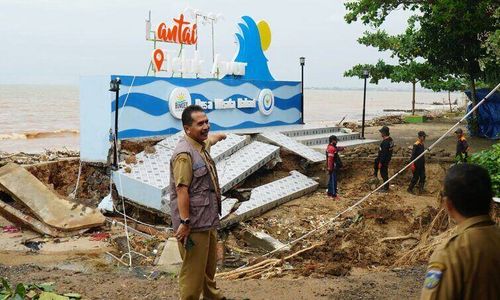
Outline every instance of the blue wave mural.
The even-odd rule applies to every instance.
[[[300,85],[300,82],[292,81],[269,81],[256,79],[246,80],[236,79],[232,77],[226,77],[222,79],[206,78],[182,78],[160,77],[147,76],[113,75],[110,77],[113,79],[120,77],[122,83],[121,88],[122,91],[126,91],[130,86],[137,87],[150,84],[152,83],[163,82],[172,84],[178,87],[187,87],[185,88],[194,87],[208,82],[217,83],[225,86],[234,87],[250,84],[260,89],[265,88],[274,89],[281,86],[295,86]]]
[[[151,115],[158,116],[165,114],[169,112],[168,101],[157,97],[142,93],[127,93],[129,94],[121,95],[118,99],[118,109],[119,109],[125,106],[130,107],[134,107],[146,113]],[[115,110],[116,101],[114,99],[111,104],[111,111],[114,112]]]
[[[245,75],[242,76],[242,79],[255,79],[272,81],[274,79],[269,70],[268,61],[264,54],[262,47],[260,34],[256,23],[250,16],[243,16],[242,19],[245,23],[239,23],[238,25],[242,33],[235,33],[238,40],[239,50],[234,61],[237,62],[247,63],[245,70]]]
[[[172,91],[178,87],[185,87],[190,94],[193,104],[197,98],[203,101],[220,99],[237,101],[238,98],[257,99],[262,89],[270,89],[274,96],[274,109],[270,115],[265,115],[259,110],[258,105],[254,108],[218,109],[206,110],[213,130],[226,130],[296,124],[300,124],[302,120],[302,113],[301,100],[302,96],[300,82],[290,82],[235,79],[221,80],[147,77],[143,76],[118,76],[122,79],[121,94],[118,101],[119,107],[119,139],[142,138],[154,136],[170,135],[182,129],[181,121],[171,114],[169,108],[169,98]],[[111,119],[113,121],[115,101],[111,101],[110,109]]]

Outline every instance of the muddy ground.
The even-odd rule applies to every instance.
[[[393,265],[397,258],[417,243],[419,235],[435,216],[439,204],[436,197],[447,164],[437,164],[428,165],[428,193],[421,196],[408,195],[405,189],[410,174],[405,174],[396,180],[390,194],[376,194],[359,208],[340,217],[328,231],[319,233],[296,245],[292,250],[323,240],[323,245],[294,259],[284,266],[264,275],[265,279],[235,280],[220,280],[219,285],[228,297],[236,299],[269,299],[269,295],[282,299],[292,297],[296,299],[378,299],[412,297],[418,296],[424,272],[425,258],[408,266]],[[56,254],[30,251],[0,252],[0,276],[9,278],[11,282],[55,282],[57,291],[81,293],[87,299],[176,299],[178,291],[176,279],[170,275],[152,273],[151,258],[145,261],[133,260],[137,267],[130,271],[105,255],[107,250],[118,256],[121,254],[113,234],[106,246],[90,247],[84,251],[63,251]],[[284,243],[292,240],[312,229],[358,200],[372,188],[373,184],[367,183],[366,170],[371,168],[371,162],[355,161],[346,161],[340,185],[340,199],[334,200],[326,196],[323,188],[312,194],[294,200],[221,234],[221,239],[225,241],[227,260],[233,263],[243,263],[265,253],[260,249],[255,249],[238,237],[242,229],[263,230]],[[252,180],[248,180],[246,186],[265,183],[266,179],[286,174],[287,168],[295,166],[291,162],[289,166],[279,166],[276,171],[263,171]],[[160,241],[147,241],[136,237],[136,250],[150,256],[153,249]],[[382,238],[413,234],[416,238],[400,241],[378,242]],[[390,172],[394,171],[403,163],[395,159]],[[218,270],[225,271],[231,269],[222,263]],[[121,235],[120,229],[114,228],[108,232]],[[90,239],[89,233],[84,239]]]
[[[408,171],[395,179],[388,194],[376,193],[358,207],[338,217],[327,230],[321,231],[296,244],[290,251],[277,255],[282,256],[316,243],[321,245],[261,274],[259,279],[217,280],[226,297],[234,299],[399,299],[418,298],[428,256],[424,255],[414,257],[410,260],[397,260],[418,245],[440,209],[438,195],[449,160],[430,160],[427,166],[427,191],[422,195],[412,195],[405,192],[411,175]],[[154,252],[163,239],[132,236],[132,249],[147,257],[134,256],[132,270],[128,269],[105,253],[109,252],[120,257],[125,249],[122,227],[107,225],[99,229],[111,235],[103,241],[92,241],[94,231],[73,239],[45,239],[27,231],[19,233],[0,233],[0,241],[10,245],[10,250],[0,250],[0,277],[6,277],[12,282],[55,282],[57,292],[78,292],[86,299],[174,299],[178,297],[177,279],[169,274],[153,272]],[[334,200],[326,196],[324,184],[325,174],[322,166],[307,167],[293,155],[282,152],[283,162],[270,171],[260,171],[245,182],[240,188],[251,188],[286,176],[289,170],[298,170],[318,179],[323,185],[314,193],[291,201],[258,217],[222,232],[219,237],[225,243],[226,261],[219,264],[219,272],[228,271],[249,261],[255,261],[266,252],[244,241],[241,237],[243,230],[262,230],[285,244],[320,226],[360,199],[375,187],[375,183],[370,181],[372,170],[372,157],[348,159],[344,161],[345,168],[340,175],[339,199]],[[64,161],[28,167],[32,173],[62,195],[69,195],[74,189],[79,164],[78,160]],[[79,202],[95,207],[100,199],[109,192],[109,169],[97,166],[84,166],[77,198]],[[414,141],[413,134],[420,130],[430,133],[429,142],[438,137],[432,132],[443,132],[452,122],[446,120],[429,124],[404,124],[391,127],[392,135],[400,147],[409,147]],[[27,240],[41,240],[45,243],[41,251],[32,251],[21,244]],[[394,174],[408,159],[404,157],[396,157],[391,164],[390,174]],[[492,144],[488,141],[471,139],[473,151],[481,150]],[[444,140],[441,151],[453,152],[454,139],[452,135]],[[447,229],[450,224],[443,218],[431,233],[435,235]],[[378,138],[377,128],[367,128],[367,138]],[[145,148],[131,143],[124,148],[132,153]],[[5,219],[0,218],[0,226],[10,224]]]

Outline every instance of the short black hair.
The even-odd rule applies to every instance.
[[[204,112],[203,108],[201,106],[197,105],[190,105],[186,107],[182,113],[182,122],[183,126],[191,126],[193,122],[192,113],[195,112]]]
[[[491,206],[493,195],[491,179],[486,169],[478,165],[465,163],[455,165],[450,168],[447,173],[444,182],[444,194],[451,202],[457,211],[464,217],[470,217],[489,214]]]
[[[337,136],[333,135],[332,134],[329,138],[329,142],[330,144],[334,141],[338,141],[338,140]]]

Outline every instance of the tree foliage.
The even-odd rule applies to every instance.
[[[375,31],[371,33],[366,33],[358,40],[362,44],[377,47],[381,51],[391,51],[393,57],[398,57],[398,66],[394,66],[391,81],[404,81],[411,77],[421,81],[423,86],[441,90],[451,88],[455,89],[459,85],[466,81],[472,92],[473,102],[477,103],[475,92],[478,81],[479,85],[494,86],[500,81],[500,1],[496,0],[360,0],[345,2],[346,11],[345,20],[349,23],[360,20],[364,24],[374,27]],[[379,28],[392,12],[398,10],[415,11],[409,20],[407,29],[400,35],[391,36]],[[439,80],[445,80],[445,83],[438,83]],[[424,78],[430,74],[431,78]]]
[[[475,153],[471,157],[471,162],[482,166],[487,169],[490,175],[492,182],[493,192],[496,197],[500,197],[500,143],[496,143],[498,144],[493,145],[491,149]]]

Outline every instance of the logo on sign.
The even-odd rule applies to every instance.
[[[259,110],[262,114],[266,115],[270,115],[272,113],[274,105],[274,96],[271,90],[269,89],[263,89],[259,94],[258,100],[258,104]]]
[[[169,109],[172,116],[178,119],[181,119],[183,110],[187,107],[192,104],[191,97],[189,92],[186,88],[178,87],[173,90],[170,95],[169,100]]]

